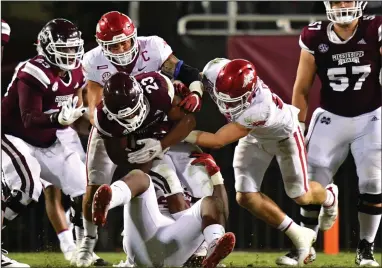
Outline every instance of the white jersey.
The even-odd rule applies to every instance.
[[[137,75],[146,72],[159,71],[163,63],[164,63],[173,52],[171,48],[161,37],[155,36],[150,36],[146,37],[139,37],[137,38],[139,50],[135,64],[131,72],[131,75]],[[103,86],[110,76],[119,71],[117,67],[110,62],[104,55],[100,46],[99,46],[85,53],[82,63],[85,75],[87,79],[98,83]]]
[[[258,76],[258,81],[255,90],[255,96],[252,100],[250,106],[245,109],[244,112],[237,117],[233,118],[232,120],[247,128],[253,129],[248,136],[255,138],[258,142],[262,142],[283,139],[290,136],[298,127],[298,120],[297,116],[299,111],[296,107],[284,103],[276,94],[272,93],[266,84]],[[208,84],[211,85],[207,88],[213,100],[215,98],[212,91],[216,81],[217,76],[222,67],[226,65],[231,60],[220,58],[218,58],[211,61],[204,67],[203,72],[204,79],[207,79]]]

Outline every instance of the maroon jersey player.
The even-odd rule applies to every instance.
[[[2,167],[5,183],[16,194],[12,197],[19,199],[8,201],[21,203],[18,207],[22,207],[33,201],[38,201],[42,189],[41,178],[62,189],[64,193],[75,199],[82,195],[85,191],[86,185],[86,174],[85,167],[78,155],[73,152],[57,139],[56,134],[57,129],[66,128],[84,114],[85,109],[80,107],[81,103],[81,89],[86,85],[80,62],[84,52],[81,33],[73,23],[64,19],[55,19],[48,22],[39,33],[37,48],[39,55],[18,65],[12,80],[2,101],[1,109],[2,129]],[[48,215],[60,238],[65,238],[60,245],[66,259],[70,260],[76,250],[72,234],[67,228],[66,221],[61,222],[63,210],[60,202],[53,202],[47,209]]]
[[[382,17],[373,15],[362,15],[367,2],[359,1],[324,1],[329,22],[316,22],[311,24],[303,29],[300,37],[301,55],[293,92],[292,104],[300,109],[299,119],[303,128],[307,111],[309,92],[316,73],[321,81],[320,106],[313,114],[306,139],[308,156],[308,172],[311,179],[317,181],[323,185],[330,185],[334,176],[350,151],[354,158],[359,179],[359,196],[358,215],[360,226],[360,237],[356,257],[356,264],[362,266],[379,266],[374,258],[373,251],[374,240],[378,229],[382,212],[381,175],[381,89],[379,77],[381,71],[382,37]],[[317,230],[317,224],[322,231],[328,229],[321,225],[323,207],[311,206],[303,206],[301,210],[302,225]],[[277,260],[279,265],[296,265],[296,255],[293,251]],[[311,248],[312,260],[316,259],[314,249]],[[333,211],[332,216],[334,220],[337,216],[337,211]]]

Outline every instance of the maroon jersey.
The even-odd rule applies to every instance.
[[[1,38],[2,46],[3,46],[8,43],[8,42],[10,38],[10,32],[11,30],[9,24],[7,23],[2,19],[1,22]]]
[[[353,117],[370,112],[381,106],[381,87],[379,81],[379,75],[381,68],[381,61],[380,48],[382,44],[381,32],[382,16],[364,16],[359,19],[358,27],[354,34],[349,40],[345,41],[341,40],[332,30],[333,22],[316,22],[311,24],[303,29],[300,38],[300,47],[314,55],[317,68],[317,72],[322,84],[320,95],[320,106],[324,109],[340,116]]]
[[[83,88],[86,83],[81,66],[74,70],[67,72],[65,77],[60,77],[57,72],[45,59],[43,56],[38,56],[21,63],[16,68],[15,73],[4,97],[2,100],[1,112],[2,128],[3,133],[12,135],[20,138],[30,144],[39,147],[48,147],[56,141],[56,131],[59,126],[47,123],[43,124],[31,124],[26,113],[31,110],[49,114],[59,111],[62,103],[75,94],[77,90]]]
[[[154,137],[154,133],[162,132],[169,128],[162,125],[172,124],[164,120],[171,109],[174,96],[174,89],[169,79],[157,72],[148,72],[135,76],[136,79],[140,84],[143,89],[144,93],[145,102],[148,106],[148,112],[141,126],[133,132],[139,139]],[[128,130],[116,121],[108,117],[106,112],[103,108],[104,106],[102,102],[97,106],[94,118],[94,122],[97,129],[104,137],[122,137],[129,134]]]

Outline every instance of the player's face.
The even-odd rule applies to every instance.
[[[132,46],[132,41],[133,40],[129,39],[118,43],[109,45],[109,51],[114,54],[121,54],[130,50]]]
[[[332,0],[331,5],[333,9],[346,8],[351,8],[355,6],[355,1],[333,1]]]

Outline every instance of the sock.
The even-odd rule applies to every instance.
[[[77,245],[80,245],[82,240],[84,236],[84,228],[77,226],[75,226],[75,230],[76,242]]]
[[[285,215],[285,217],[283,221],[278,227],[277,229],[278,229],[283,232],[294,242],[296,237],[300,236],[299,235],[299,231],[301,230],[301,227],[294,222],[289,216]]]
[[[225,230],[223,226],[219,224],[213,224],[208,226],[203,230],[203,234],[208,245],[213,241],[220,238],[225,234]]]
[[[117,206],[120,206],[128,203],[131,199],[131,192],[127,184],[123,181],[120,180],[115,182],[110,186],[112,190],[112,198],[110,202],[109,210]]]
[[[83,217],[84,235],[84,236],[88,236],[94,238],[98,237],[97,236],[98,231],[98,227],[96,225],[89,221],[84,218],[86,217]]]
[[[301,207],[300,212],[301,226],[304,227],[314,230],[317,234],[319,228],[318,223],[318,219],[321,207],[322,206],[314,205],[307,205],[309,206],[305,206]]]
[[[65,251],[66,250],[72,247],[75,247],[75,245],[72,233],[70,230],[66,229],[57,234],[58,238],[60,242],[60,245],[61,249]]]
[[[325,201],[322,205],[325,207],[330,207],[334,205],[335,198],[333,192],[329,190],[326,190],[327,196]]]
[[[366,239],[369,243],[370,243],[374,242],[379,226],[381,219],[381,215],[372,215],[360,212],[358,212],[358,216],[360,227],[360,240]]]

